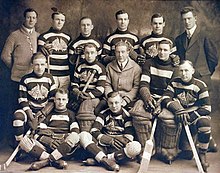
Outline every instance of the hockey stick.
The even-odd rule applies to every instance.
[[[6,162],[0,165],[0,171],[2,171],[6,170],[16,155],[20,149],[20,142],[18,145],[10,156],[6,161]],[[29,129],[25,135],[26,136],[30,135],[31,134],[31,130]]]
[[[0,165],[0,171],[3,171],[7,169],[14,158],[20,149],[20,141],[18,145],[13,152],[9,157],[4,163]],[[26,132],[25,136],[29,136],[31,133],[31,129],[30,129]],[[39,123],[43,121],[45,117],[40,119],[42,120],[39,122]],[[36,117],[39,118],[39,116]]]
[[[152,129],[151,134],[149,140],[146,141],[145,146],[143,153],[142,158],[139,169],[137,173],[147,173],[147,172],[149,165],[153,149],[153,139],[157,123],[157,118],[155,118]]]
[[[199,171],[199,173],[204,173],[204,171],[199,158],[195,145],[191,135],[191,133],[189,129],[189,126],[188,125],[184,125],[185,129],[189,142],[192,149],[193,154],[197,165],[197,167]]]
[[[93,70],[90,76],[89,77],[89,78],[86,83],[82,91],[83,92],[85,92],[89,85],[93,79],[96,72],[96,70]]]

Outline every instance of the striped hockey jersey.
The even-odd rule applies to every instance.
[[[53,101],[55,94],[55,84],[52,75],[45,72],[41,77],[35,76],[37,75],[33,72],[31,73],[26,75],[21,79],[19,87],[19,96],[18,100],[19,104],[24,111],[28,110],[26,109],[38,110],[42,109],[47,103],[49,101]]]
[[[53,44],[52,45],[52,53],[49,57],[49,65],[50,71],[53,76],[68,76],[69,74],[69,66],[68,51],[68,47],[71,41],[71,37],[68,35],[62,32],[55,30],[52,28],[51,27],[48,31],[40,35],[38,39],[38,50],[47,43]]]

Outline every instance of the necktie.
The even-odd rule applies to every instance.
[[[120,63],[120,69],[123,70],[123,65],[124,64]]]

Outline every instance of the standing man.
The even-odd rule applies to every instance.
[[[17,100],[19,93],[19,83],[22,77],[32,71],[31,62],[31,58],[34,53],[36,53],[37,49],[37,38],[39,35],[39,33],[35,31],[35,26],[37,22],[38,14],[34,9],[30,8],[29,8],[24,11],[23,16],[24,14],[24,22],[20,28],[10,34],[5,43],[4,47],[2,51],[1,58],[2,60],[9,69],[10,70],[11,78],[7,86],[9,94],[8,98],[9,98],[5,105],[7,109],[6,113],[10,115],[17,109],[18,104]],[[7,130],[10,127],[12,127],[12,125],[7,125],[8,122],[4,123],[3,124],[5,125],[6,133],[10,131],[11,130]],[[5,115],[6,117],[6,121],[11,121],[11,116]]]
[[[147,59],[153,58],[157,56],[158,52],[157,50],[158,44],[159,41],[167,39],[168,41],[173,42],[167,37],[165,37],[163,32],[165,25],[165,19],[163,15],[159,13],[156,13],[152,15],[151,20],[151,24],[152,30],[151,34],[147,36],[142,39],[140,44],[140,48],[145,55],[145,56],[147,56],[142,59],[139,59],[142,57],[140,56],[138,61],[137,62],[142,65],[146,60]],[[172,48],[171,51],[172,53]]]
[[[40,35],[38,41],[38,50],[40,50],[47,56],[48,60],[48,66],[47,68],[48,72],[52,74],[54,78],[57,89],[59,87],[68,88],[70,83],[69,67],[68,48],[69,45],[71,41],[71,37],[67,34],[63,32],[62,31],[65,21],[65,14],[53,8],[54,12],[52,14],[52,25],[50,29],[46,32]]]
[[[74,68],[84,59],[85,59],[84,51],[84,46],[89,43],[92,43],[97,46],[98,56],[100,56],[102,51],[102,46],[101,42],[92,35],[92,31],[94,27],[92,21],[90,17],[82,17],[80,20],[80,34],[71,44],[69,48],[70,59],[71,65],[71,74],[75,73],[74,72]],[[99,60],[99,57],[98,58]]]
[[[115,15],[117,24],[117,28],[114,33],[113,33],[106,37],[105,41],[104,41],[102,57],[103,64],[107,65],[110,62],[114,59],[115,45],[118,42],[122,40],[122,41],[126,41],[131,44],[130,45],[132,48],[133,46],[134,51],[138,53],[139,45],[139,39],[135,34],[131,33],[128,29],[129,22],[129,18],[128,13],[124,10],[118,10]],[[134,56],[134,59],[132,56],[132,59],[136,60]]]
[[[218,59],[217,50],[214,44],[210,38],[208,36],[206,31],[202,30],[201,29],[197,24],[197,19],[196,12],[194,8],[189,6],[190,7],[184,7],[181,11],[181,16],[185,27],[185,31],[180,35],[176,38],[175,43],[176,43],[177,53],[179,56],[181,60],[190,60],[193,64],[196,70],[194,76],[204,81],[208,86],[208,87],[210,91],[212,87],[211,84],[211,75],[213,74],[218,63]]]

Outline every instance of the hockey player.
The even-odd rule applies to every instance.
[[[53,109],[54,103],[53,101],[55,93],[55,84],[52,75],[45,72],[45,70],[47,63],[46,57],[42,53],[38,52],[39,53],[34,54],[31,61],[33,69],[33,72],[26,75],[21,79],[19,87],[19,96],[18,100],[19,104],[19,109],[15,111],[14,115],[13,126],[17,143],[22,139],[24,134],[28,127],[32,128],[34,131],[37,127],[38,121],[38,117],[43,116],[47,116],[48,113]]]
[[[197,140],[198,144],[197,146],[200,159],[203,168],[206,173],[209,166],[209,164],[206,159],[206,155],[209,144],[211,131],[210,121],[211,119],[209,115],[211,111],[211,107],[210,102],[208,89],[206,84],[202,81],[193,77],[195,70],[193,66],[191,61],[185,60],[180,64],[179,69],[179,73],[180,77],[178,77],[172,80],[164,94],[164,98],[165,98],[162,102],[162,106],[166,108],[174,114],[174,119],[177,124],[179,123],[183,124],[189,124],[192,135],[193,136],[197,135]],[[192,152],[190,149],[186,135],[183,131],[180,143],[180,149],[182,150],[181,155],[187,157],[188,159],[192,158]]]
[[[172,42],[168,40],[161,40],[158,44],[158,55],[154,58],[148,59],[143,66],[142,69],[139,92],[142,99],[137,101],[134,106],[130,111],[133,118],[133,125],[135,129],[137,138],[140,143],[141,143],[142,147],[142,152],[145,145],[146,140],[150,138],[151,127],[152,113],[157,106],[156,102],[160,99],[166,89],[169,82],[173,76],[174,72],[174,67],[170,58],[170,54],[172,46]]]
[[[104,92],[104,88],[106,79],[106,72],[105,68],[97,59],[97,49],[96,45],[92,43],[89,43],[84,46],[85,62],[82,63],[78,65],[74,74],[74,76],[71,82],[71,91],[73,94],[73,100],[71,101],[70,108],[77,112],[77,119],[79,123],[81,132],[82,131],[90,131],[91,126],[94,121],[96,117],[94,113],[94,108],[96,107],[100,100],[98,99],[103,96]],[[91,78],[92,75],[94,75],[92,79]],[[85,89],[86,86],[86,91]]]
[[[128,29],[129,21],[129,17],[128,13],[124,10],[118,10],[115,15],[117,24],[117,28],[114,33],[113,33],[106,37],[106,38],[103,45],[102,59],[102,63],[105,65],[106,65],[110,62],[115,59],[114,54],[115,56],[115,44],[120,41],[127,41],[130,45],[131,48],[135,51],[134,53],[135,55],[135,52],[138,53],[139,47],[139,39],[135,34],[131,33]],[[136,61],[136,57],[134,57],[138,55],[133,56],[131,58]],[[132,53],[131,55],[133,55]]]
[[[82,132],[80,135],[80,142],[83,147],[92,154],[92,155],[96,160],[99,163],[107,169],[111,171],[119,171],[119,165],[115,162],[119,163],[130,160],[130,159],[134,158],[139,154],[141,150],[141,146],[139,142],[133,141],[131,116],[122,106],[122,98],[119,92],[112,92],[108,94],[108,106],[110,107],[102,111],[96,119],[94,123],[90,132]],[[97,142],[93,140],[93,139],[97,139]]]
[[[151,24],[152,30],[151,34],[147,36],[142,39],[140,45],[140,49],[143,51],[139,51],[145,56],[138,56],[137,62],[139,63],[137,64],[143,65],[146,60],[152,58],[156,57],[158,54],[158,50],[157,52],[158,46],[158,42],[162,40],[167,40],[171,42],[172,42],[172,39],[164,35],[165,19],[163,15],[159,13],[156,13],[152,15],[151,20]],[[171,52],[173,52],[175,51],[173,47],[172,46]]]
[[[29,170],[38,170],[46,166],[51,166],[55,167],[59,169],[67,169],[67,162],[61,159],[69,153],[78,145],[79,139],[79,127],[77,122],[76,122],[74,113],[66,108],[68,100],[68,90],[60,88],[62,89],[57,89],[55,97],[55,107],[52,111],[40,125],[39,129],[37,129],[37,132],[33,139],[26,136],[22,139],[20,146],[24,150],[31,155],[40,160],[35,162],[30,166]]]
[[[38,50],[43,52],[48,59],[48,64],[47,68],[48,72],[52,74],[54,78],[56,86],[56,88],[61,87],[63,87],[68,88],[70,84],[69,60],[68,53],[68,47],[71,41],[71,37],[67,34],[61,31],[65,23],[65,18],[66,20],[65,14],[53,8],[54,12],[52,14],[52,25],[50,29],[46,32],[40,35],[38,39]]]
[[[74,72],[75,66],[76,66],[85,59],[84,52],[84,48],[85,44],[90,43],[92,43],[96,45],[98,53],[98,59],[100,58],[102,50],[102,45],[100,41],[92,35],[92,31],[94,27],[92,21],[90,17],[82,17],[80,20],[80,35],[74,40],[72,42],[69,47],[69,49],[70,61],[72,65],[71,74],[75,73]]]

